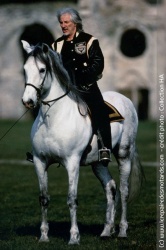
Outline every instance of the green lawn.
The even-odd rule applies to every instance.
[[[119,216],[117,213],[116,226],[117,231],[113,237],[107,240],[101,240],[99,236],[103,228],[103,224],[105,220],[105,199],[103,191],[98,181],[94,176],[90,167],[83,167],[80,172],[80,178],[78,192],[79,207],[78,208],[78,221],[81,237],[81,244],[78,246],[68,246],[70,225],[69,212],[68,208],[66,204],[68,183],[66,171],[63,167],[57,168],[56,164],[49,168],[49,192],[51,196],[51,200],[49,208],[48,217],[50,228],[49,233],[50,239],[50,243],[38,243],[38,239],[40,235],[40,208],[38,202],[38,195],[39,195],[37,178],[32,164],[23,165],[17,164],[9,164],[7,160],[16,159],[24,160],[25,156],[25,152],[31,148],[29,139],[30,135],[31,121],[19,122],[0,143],[0,160],[7,159],[6,163],[1,163],[0,166],[1,173],[0,178],[0,196],[1,200],[0,207],[0,249],[7,250],[58,249],[56,250],[75,249],[87,250],[110,249],[118,250],[129,249],[138,249],[147,250],[156,249],[156,167],[144,167],[146,178],[140,195],[128,209],[128,216],[129,226],[127,239],[117,239]],[[156,124],[152,122],[140,123],[137,141],[138,148],[142,162],[151,162],[156,161]],[[11,126],[12,122],[8,121],[0,121],[0,138],[7,129]],[[118,171],[116,166],[110,164],[109,168],[115,180],[118,180]]]
[[[136,142],[137,142],[138,149],[140,156],[141,160],[145,162],[147,161],[150,162],[156,162],[156,157],[157,152],[156,148],[157,144],[156,145],[157,139],[157,124],[154,122],[140,122],[139,125],[138,130],[138,134]]]
[[[7,159],[25,159],[25,152],[30,150],[31,149],[30,138],[30,130],[31,132],[32,121],[21,121],[15,125],[12,129],[0,142],[0,158]],[[138,128],[137,145],[141,160],[142,161],[155,162],[156,160],[156,137],[157,135],[156,130],[157,132],[156,123],[154,122],[140,122]],[[14,122],[12,121],[0,121],[0,138],[4,135],[7,130],[11,127]]]

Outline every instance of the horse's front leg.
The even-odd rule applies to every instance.
[[[67,162],[66,167],[68,174],[69,183],[68,196],[67,203],[69,207],[70,212],[71,224],[70,235],[70,239],[69,244],[79,244],[80,239],[79,228],[78,230],[77,219],[77,208],[78,204],[77,199],[77,192],[79,173],[79,159],[76,158],[78,157],[73,157]]]
[[[41,228],[40,226],[41,232],[41,236],[39,241],[41,242],[45,242],[49,241],[48,237],[48,233],[49,227],[47,221],[47,210],[49,202],[48,187],[47,183],[48,183],[47,177],[46,164],[42,162],[38,159],[34,157],[34,160],[36,172],[38,177],[40,192],[39,201],[41,208],[42,217]]]

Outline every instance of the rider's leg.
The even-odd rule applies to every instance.
[[[98,113],[96,117],[98,119],[95,119],[97,124],[98,130],[97,132],[99,140],[98,139],[99,149],[99,160],[111,161],[112,144],[111,135],[111,130],[110,123],[108,115],[106,111],[106,107],[105,104],[101,103],[100,104],[100,108],[98,109]]]
[[[102,140],[103,143],[99,142],[99,149],[104,148],[106,148],[105,153],[103,149],[103,152],[105,156],[103,157],[101,155],[100,159],[104,158],[104,159],[108,158],[108,160],[112,160],[110,158],[110,154],[108,154],[107,153],[108,153],[107,149],[111,151],[112,151],[111,129],[110,126],[109,117],[107,111],[106,106],[103,99],[102,95],[96,83],[88,91],[83,94],[83,98],[89,107],[91,112],[93,128],[95,128],[96,131],[99,130]],[[107,154],[107,158],[106,156],[105,158],[106,155]]]

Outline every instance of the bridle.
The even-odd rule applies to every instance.
[[[50,105],[49,103],[58,101],[59,100],[67,95],[68,95],[68,94],[70,91],[70,89],[67,90],[65,94],[61,95],[61,96],[49,101],[42,101],[42,100],[40,101],[41,96],[41,92],[43,88],[47,73],[47,70],[46,72],[42,82],[40,86],[40,88],[39,88],[34,85],[30,83],[25,83],[25,88],[26,86],[30,86],[32,87],[36,90],[37,94],[37,97],[38,103],[43,103],[41,104],[46,105],[50,106]]]
[[[46,105],[50,106],[50,104],[48,103],[55,102],[61,99],[67,95],[68,95],[69,91],[70,92],[69,88],[66,92],[66,93],[59,97],[49,101],[42,101],[40,102],[44,105]]]

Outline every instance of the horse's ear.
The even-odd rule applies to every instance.
[[[21,40],[21,41],[23,45],[24,50],[28,53],[32,52],[33,48],[34,47],[31,47],[29,43],[23,40]]]
[[[42,49],[44,53],[48,53],[49,49],[48,45],[44,43],[42,45]]]

